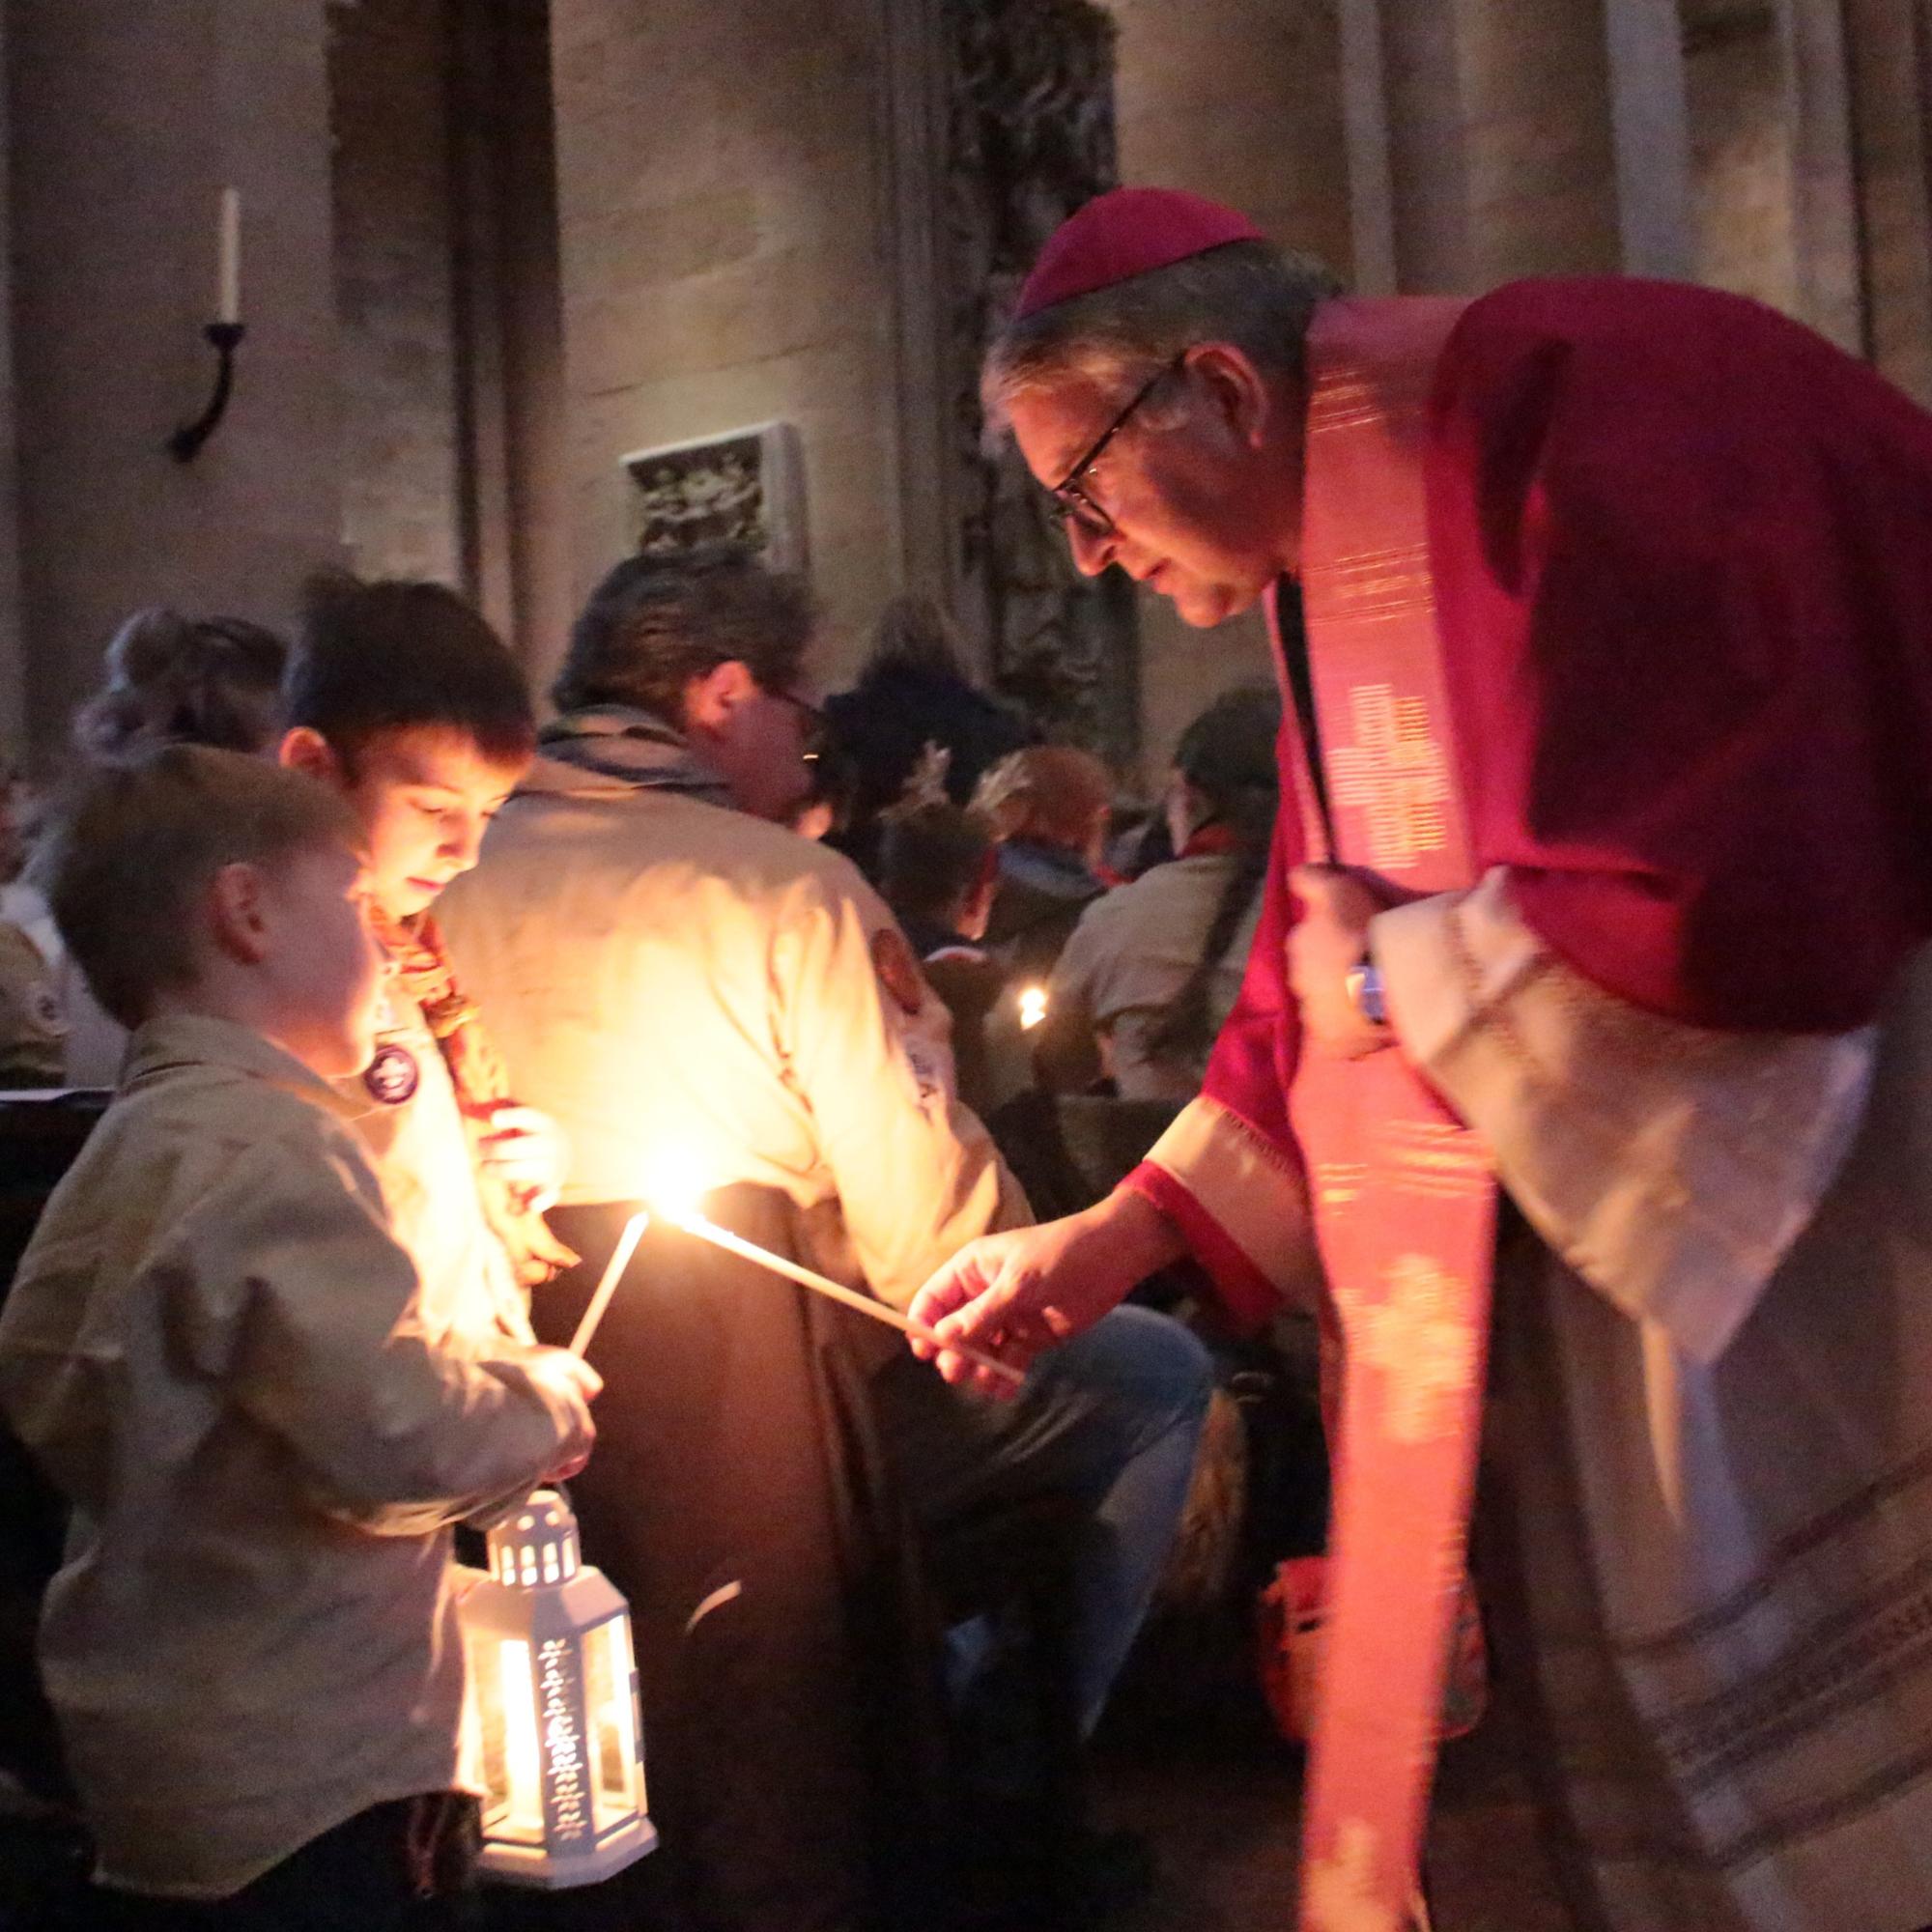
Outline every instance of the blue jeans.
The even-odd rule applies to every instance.
[[[1009,1402],[977,1398],[947,1386],[932,1370],[907,1356],[883,1372],[877,1385],[882,1425],[914,1514],[929,1534],[942,1538],[949,1524],[983,1519],[1002,1504],[1049,1495],[1072,1498],[1091,1509],[1090,1526],[1075,1558],[1078,1709],[1091,1732],[1140,1626],[1180,1519],[1211,1388],[1210,1359],[1198,1339],[1171,1318],[1125,1305],[1037,1362],[1020,1395]]]

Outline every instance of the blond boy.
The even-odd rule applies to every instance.
[[[236,753],[175,746],[131,768],[96,774],[57,834],[48,874],[55,919],[103,1008],[134,1032],[120,1094],[43,1218],[0,1321],[0,1406],[74,1507],[65,1562],[48,1592],[40,1639],[45,1684],[98,1843],[102,1923],[296,1928],[434,1924],[446,1871],[461,1680],[449,1564],[450,1526],[582,1463],[596,1377],[571,1356],[509,1339],[495,1322],[425,1321],[415,1270],[388,1233],[381,1191],[330,1084],[368,1062],[381,1004],[382,955],[369,928],[358,834],[348,808],[321,784]]]

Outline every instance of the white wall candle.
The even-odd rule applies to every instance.
[[[218,218],[218,255],[216,321],[225,324],[239,323],[241,319],[241,201],[239,190],[231,186],[221,190]]]

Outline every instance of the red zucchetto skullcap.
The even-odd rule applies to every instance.
[[[1057,303],[1111,286],[1230,242],[1267,240],[1261,229],[1237,211],[1182,190],[1123,187],[1106,191],[1072,213],[1050,237],[1021,289],[1012,320],[1019,321]]]

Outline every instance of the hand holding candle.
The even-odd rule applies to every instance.
[[[647,1195],[658,1217],[731,1254],[764,1267],[858,1313],[894,1327],[933,1348],[942,1346],[937,1336],[897,1310],[747,1240],[708,1220],[697,1208],[703,1189],[668,1164],[657,1174]],[[1025,1380],[1025,1372],[981,1350],[954,1347],[954,1351],[966,1355],[982,1374],[1016,1388]]]

